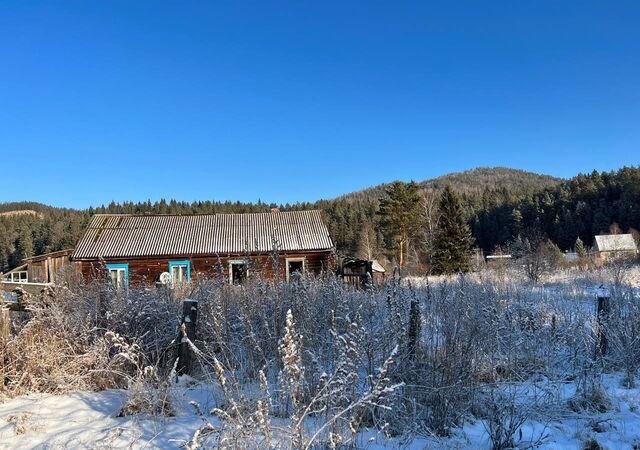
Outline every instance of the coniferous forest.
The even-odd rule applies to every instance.
[[[592,245],[594,234],[605,233],[612,229],[627,232],[640,229],[640,167],[626,167],[616,171],[580,174],[568,180],[564,180],[512,169],[498,168],[480,168],[418,183],[394,183],[370,188],[333,199],[314,202],[279,205],[260,202],[254,203],[203,201],[188,203],[173,200],[116,203],[84,210],[57,208],[31,202],[0,203],[0,272],[13,268],[26,257],[73,247],[83,232],[91,216],[97,213],[136,213],[181,214],[268,212],[276,206],[282,210],[319,209],[323,211],[339,254],[375,258],[393,265],[399,264],[421,270],[430,260],[437,248],[441,194],[448,185],[461,204],[461,212],[471,233],[471,245],[487,253],[500,249],[508,249],[518,241],[540,242],[549,238],[563,251]]]

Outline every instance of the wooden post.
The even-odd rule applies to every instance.
[[[110,298],[110,294],[106,286],[104,286],[99,290],[98,295],[95,314],[96,324],[97,328],[106,328],[107,324],[107,315],[109,308]]]
[[[191,299],[183,299],[183,314],[179,336],[179,359],[177,371],[179,375],[188,374],[191,372],[192,366],[192,351],[189,341],[193,342],[196,337],[197,313],[198,301]]]
[[[0,340],[4,339],[8,339],[10,335],[11,327],[10,310],[0,305]]]
[[[606,332],[607,332],[606,327],[610,311],[610,295],[608,290],[602,284],[597,290],[596,294],[597,300],[597,325],[596,348],[596,357],[604,357],[607,351],[608,343]]]
[[[363,287],[366,289],[372,288],[374,284],[373,271],[372,265],[373,265],[372,261],[368,260],[365,263],[365,275],[363,281]]]

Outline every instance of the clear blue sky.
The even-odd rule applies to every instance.
[[[0,3],[0,146],[2,174],[0,201],[33,200],[61,206],[82,207],[115,201],[168,198],[290,202],[325,198],[393,179],[418,180],[478,166],[507,166],[567,177],[581,171],[608,170],[640,163],[640,2],[634,1],[360,2],[305,1],[251,2],[105,0],[51,1],[5,0]]]

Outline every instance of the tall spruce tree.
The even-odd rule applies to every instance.
[[[396,181],[391,184],[386,190],[386,196],[380,200],[380,210],[382,231],[388,244],[394,251],[398,266],[402,269],[405,264],[410,240],[415,237],[416,233],[420,228],[420,202],[419,187],[417,183],[413,182],[407,183]]]
[[[442,193],[440,204],[440,218],[434,254],[432,260],[432,271],[437,274],[450,274],[469,271],[471,263],[471,254],[470,249],[472,242],[472,236],[468,225],[465,220],[460,198],[448,185]]]

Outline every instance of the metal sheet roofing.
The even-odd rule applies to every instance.
[[[595,236],[596,246],[598,251],[636,251],[637,249],[636,244],[631,234],[617,234],[615,235],[601,235]]]
[[[271,252],[275,245],[281,251],[312,251],[333,249],[333,244],[326,226],[322,220],[320,210],[241,214],[187,215],[130,215],[102,214],[93,216],[83,237],[78,244],[72,258],[77,259],[118,258],[163,256],[184,256]]]

